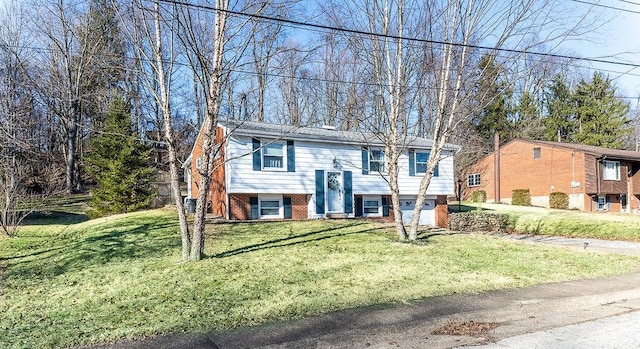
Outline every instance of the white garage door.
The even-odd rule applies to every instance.
[[[424,203],[420,216],[419,225],[431,226],[435,226],[435,200],[431,199],[427,199]],[[401,197],[400,201],[402,205],[401,209],[402,211],[402,217],[403,223],[407,224],[411,222],[412,215],[415,204],[415,199],[402,199]]]

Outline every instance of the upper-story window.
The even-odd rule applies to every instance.
[[[480,186],[481,183],[480,178],[480,174],[478,173],[474,174],[471,174],[467,176],[467,183],[468,187],[473,187]]]
[[[383,173],[386,171],[385,166],[385,155],[382,150],[374,149],[370,149],[368,152],[368,164],[363,164],[370,173]]]
[[[263,164],[263,169],[286,169],[286,156],[284,156],[285,152],[285,144],[282,142],[276,142],[265,145],[262,150]]]
[[[537,147],[538,148],[533,148],[533,159],[539,159],[541,156],[541,148]]]
[[[425,174],[427,170],[430,153],[428,152],[416,152],[414,153],[415,159],[415,173],[418,174]],[[438,176],[438,165],[436,165],[433,172],[433,176],[436,177]]]
[[[604,170],[603,173],[603,179],[606,180],[620,180],[620,162],[618,161],[610,161],[604,160],[603,163]]]

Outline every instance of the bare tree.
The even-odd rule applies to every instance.
[[[449,0],[430,3],[428,13],[431,25],[437,29],[430,32],[432,41],[442,43],[431,45],[436,61],[435,68],[432,73],[436,79],[436,95],[432,134],[434,142],[426,173],[422,179],[410,226],[409,239],[413,240],[417,237],[420,210],[424,201],[424,196],[432,178],[434,169],[443,155],[443,149],[452,136],[459,123],[470,118],[477,109],[469,106],[469,99],[472,95],[474,81],[468,78],[467,71],[477,64],[478,54],[493,53],[500,53],[504,55],[503,60],[512,64],[519,64],[523,53],[532,48],[539,48],[548,43],[555,45],[573,36],[577,36],[586,32],[590,26],[587,15],[588,8],[582,13],[574,10],[570,16],[564,11],[562,2],[526,0],[515,2],[497,3],[490,1]],[[495,37],[493,42],[483,45],[482,38]],[[509,47],[508,54],[503,51],[503,47]]]
[[[33,95],[32,73],[34,69],[29,63],[29,52],[26,52],[23,36],[27,18],[22,7],[17,4],[13,4],[0,14],[3,19],[0,29],[0,235],[13,236],[23,220],[27,215],[40,206],[47,184],[43,178],[37,181],[37,176],[42,176],[48,164],[39,147],[43,143],[42,120]]]
[[[155,1],[151,4],[140,0],[135,0],[130,7],[120,13],[121,18],[130,25],[126,27],[126,32],[132,44],[140,72],[141,80],[145,90],[153,99],[160,121],[158,125],[162,127],[159,133],[167,147],[169,172],[171,181],[171,189],[178,215],[182,242],[182,259],[187,262],[190,258],[191,244],[191,238],[184,205],[181,194],[180,185],[178,150],[175,126],[176,122],[172,106],[172,100],[176,97],[172,94],[175,69],[175,64],[179,57],[179,53],[176,49],[176,35],[178,22],[176,17],[178,9],[175,5],[161,5],[159,1]]]

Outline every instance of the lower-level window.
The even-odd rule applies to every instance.
[[[259,199],[259,210],[261,218],[282,218],[283,214],[282,197],[280,196],[261,196]]]
[[[607,197],[605,196],[598,196],[597,201],[597,205],[596,209],[599,211],[605,210],[609,210],[609,206],[607,202]]]
[[[381,214],[381,197],[365,197],[367,196],[363,197],[363,212],[365,216],[380,216]]]

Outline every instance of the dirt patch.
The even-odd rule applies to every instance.
[[[499,323],[485,322],[480,322],[468,321],[464,322],[452,321],[450,320],[448,324],[433,331],[432,334],[437,335],[469,336],[474,337],[487,337],[489,332],[497,327]]]

